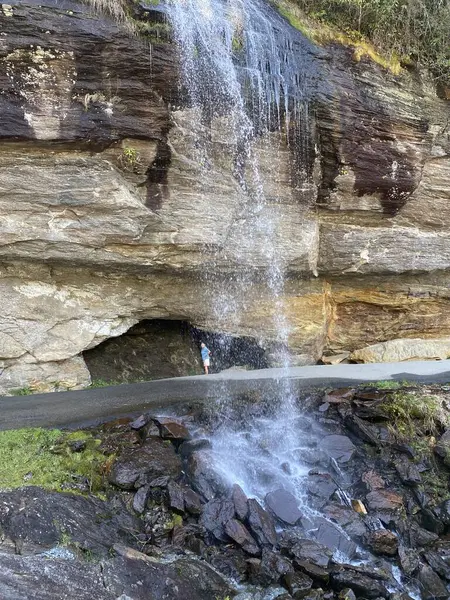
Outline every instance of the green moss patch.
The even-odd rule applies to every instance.
[[[73,485],[79,482],[83,482],[89,492],[97,492],[101,490],[104,484],[103,472],[105,464],[108,459],[99,449],[101,441],[88,432],[79,431],[73,432],[63,432],[57,429],[48,430],[37,428],[27,428],[0,432],[0,486],[4,489],[33,485],[56,491],[68,490],[72,491],[83,490]]]

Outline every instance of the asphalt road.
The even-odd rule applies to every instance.
[[[77,426],[102,422],[116,416],[134,414],[149,410],[154,411],[177,410],[181,405],[185,408],[189,403],[222,398],[226,399],[251,390],[277,395],[283,387],[282,382],[288,380],[290,389],[297,392],[310,387],[339,387],[383,380],[414,381],[429,383],[450,383],[450,360],[444,361],[421,361],[377,364],[294,367],[289,369],[267,369],[254,371],[228,370],[215,375],[171,378],[147,382],[76,391],[39,394],[20,397],[0,397],[0,430],[28,427],[52,427]]]

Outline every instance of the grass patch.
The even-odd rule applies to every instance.
[[[435,436],[444,428],[450,426],[450,419],[444,407],[441,399],[436,396],[428,395],[418,392],[417,393],[411,392],[399,391],[393,393],[387,401],[381,403],[380,407],[386,415],[392,419],[392,425],[399,434],[404,437],[413,438],[418,435],[421,436]]]
[[[307,15],[296,6],[285,0],[271,0],[279,13],[295,28],[302,32],[305,36],[316,44],[325,46],[333,43],[337,43],[354,49],[353,58],[358,62],[365,57],[369,58],[373,61],[396,75],[400,74],[401,70],[400,60],[396,54],[392,53],[388,56],[383,54],[368,40],[359,32],[351,30],[343,31],[334,26]]]
[[[87,481],[90,492],[99,492],[104,486],[103,467],[108,459],[98,448],[102,442],[89,433],[80,431],[72,432],[63,432],[57,429],[48,430],[37,428],[27,428],[0,432],[0,480],[2,488],[13,488],[31,485],[39,486],[50,490],[61,491],[65,489],[70,491],[70,485],[78,481]],[[74,452],[70,446],[75,442],[84,442],[84,447],[82,451]]]

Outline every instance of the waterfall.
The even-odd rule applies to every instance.
[[[199,167],[199,177],[206,179],[210,163],[212,124],[226,140],[227,151],[231,154],[233,175],[241,191],[241,202],[236,208],[234,218],[238,232],[232,253],[233,266],[226,281],[218,281],[213,260],[204,276],[210,279],[211,295],[218,331],[228,322],[228,329],[237,330],[247,291],[252,284],[255,270],[262,271],[272,304],[273,322],[266,325],[274,332],[275,363],[285,367],[289,366],[288,342],[290,327],[283,302],[286,260],[279,251],[280,205],[287,201],[281,195],[267,193],[267,184],[262,171],[258,147],[270,135],[279,135],[282,144],[289,149],[292,162],[291,187],[298,189],[308,184],[311,155],[309,124],[308,80],[311,76],[307,55],[303,56],[300,38],[275,11],[259,0],[175,0],[168,5],[168,16],[180,55],[182,96],[196,123],[192,128],[197,133],[193,159]]]

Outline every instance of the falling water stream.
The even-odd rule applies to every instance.
[[[193,159],[199,168],[199,179],[206,184],[211,161],[212,130],[219,128],[232,158],[233,174],[241,193],[241,203],[236,207],[235,221],[246,220],[242,252],[235,250],[228,280],[222,283],[215,278],[214,261],[203,275],[208,278],[218,331],[231,321],[237,331],[242,316],[239,307],[245,306],[245,296],[256,272],[264,280],[272,305],[273,322],[266,325],[275,334],[276,363],[286,369],[290,366],[289,344],[290,324],[284,302],[287,260],[279,248],[279,207],[285,200],[281,195],[267,194],[266,174],[260,162],[258,148],[272,134],[277,134],[284,149],[288,148],[293,166],[290,184],[296,190],[307,188],[310,183],[313,149],[310,128],[310,95],[316,77],[307,52],[303,52],[302,39],[274,10],[261,0],[174,0],[168,4],[168,16],[180,54],[181,72],[181,96],[190,115],[192,131],[196,132]],[[227,411],[227,395],[226,384],[216,407],[221,412],[220,422],[211,438],[215,469],[228,484],[238,483],[249,496],[263,500],[268,492],[281,488],[293,493],[306,517],[319,514],[308,504],[306,482],[311,465],[308,458],[320,438],[320,430],[302,413],[291,391],[288,378],[281,378],[281,400],[270,413],[237,422]],[[350,503],[344,488],[337,491],[343,504]],[[248,263],[249,248],[253,263]],[[300,201],[298,211],[305,210]]]

